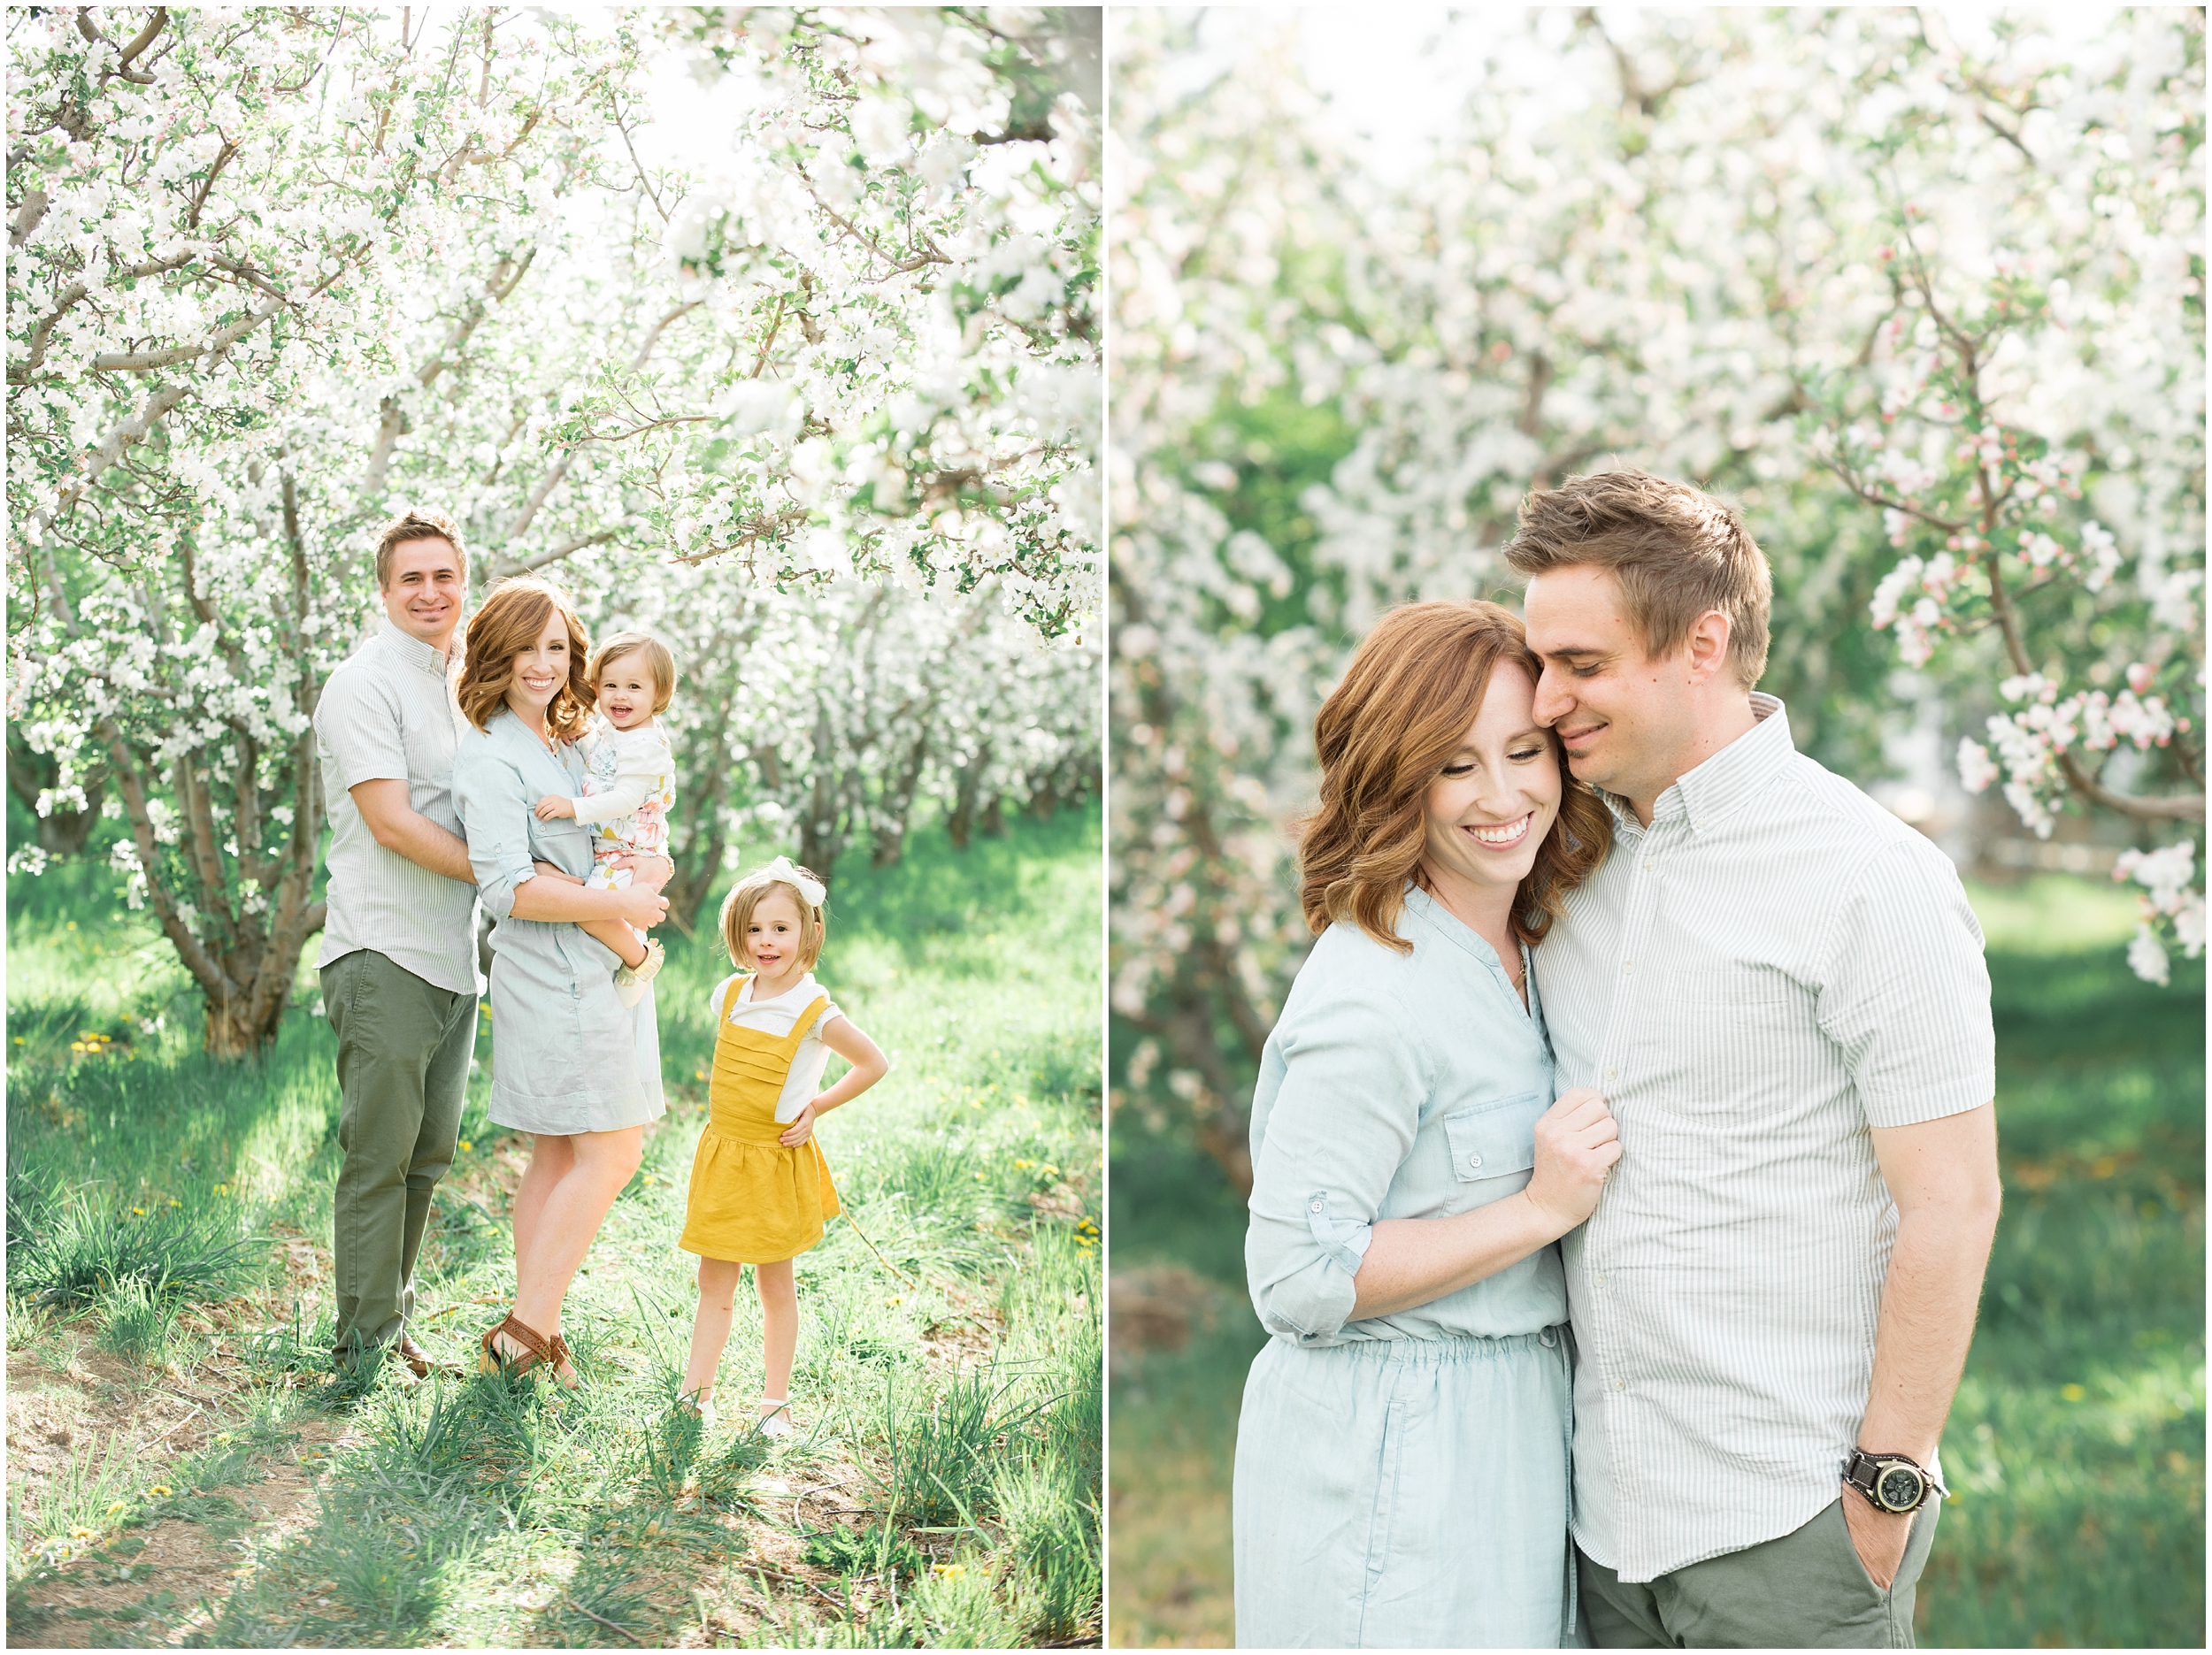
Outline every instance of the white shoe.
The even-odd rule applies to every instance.
[[[613,981],[619,1001],[626,1008],[633,1008],[641,1000],[652,978],[657,974],[664,960],[664,949],[658,940],[649,939],[646,944],[646,956],[639,965],[634,968],[625,964],[615,972]]]
[[[700,1420],[702,1437],[712,1435],[718,1421],[718,1415],[710,1396],[703,1396],[694,1393],[679,1398],[677,1406],[695,1414]]]
[[[794,1434],[795,1428],[789,1417],[787,1399],[765,1398],[761,1406],[763,1411],[756,1422],[756,1429],[764,1437],[779,1437]]]

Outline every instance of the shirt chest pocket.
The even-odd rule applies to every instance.
[[[1547,1106],[1541,1093],[1527,1092],[1475,1106],[1446,1117],[1442,1123],[1453,1175],[1462,1198],[1474,1206],[1513,1193],[1525,1185],[1533,1166],[1533,1125]]]
[[[534,857],[550,862],[579,878],[589,871],[592,861],[591,845],[592,829],[565,818],[542,823],[532,816],[530,836]]]

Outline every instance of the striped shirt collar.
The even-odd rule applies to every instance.
[[[1749,698],[1755,722],[1753,728],[1680,777],[1660,795],[1654,807],[1653,827],[1678,816],[1686,818],[1694,834],[1708,831],[1764,789],[1795,755],[1784,702],[1770,694],[1754,691]],[[1598,787],[1594,789],[1613,812],[1617,827],[1633,835],[1644,831],[1626,800]]]
[[[407,632],[386,616],[380,622],[378,636],[384,647],[403,664],[444,678],[449,676],[452,655]]]

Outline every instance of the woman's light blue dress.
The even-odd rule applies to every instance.
[[[493,1083],[488,1113],[495,1124],[533,1134],[565,1135],[618,1130],[657,1119],[664,1110],[651,987],[634,1008],[623,1008],[611,982],[619,957],[572,923],[519,920],[511,914],[516,886],[535,876],[532,863],[541,861],[581,878],[592,870],[591,830],[572,820],[539,821],[534,807],[547,793],[574,797],[582,793],[583,759],[571,743],[550,752],[511,711],[502,709],[482,732],[465,724],[458,741],[452,791],[483,905],[497,922],[492,939]]]
[[[1553,1102],[1552,1063],[1532,983],[1525,1012],[1492,948],[1425,892],[1409,888],[1397,930],[1414,949],[1402,957],[1341,923],[1323,934],[1301,970],[1263,1054],[1250,1128],[1254,1172],[1246,1257],[1252,1301],[1272,1337],[1254,1363],[1244,1393],[1234,1471],[1235,1604],[1240,1647],[1556,1647],[1574,1642],[1573,1560],[1569,1537],[1571,1391],[1563,1273],[1555,1245],[1449,1296],[1394,1315],[1349,1322],[1357,1271],[1378,1218],[1445,1218],[1515,1194],[1530,1182],[1535,1121]]]

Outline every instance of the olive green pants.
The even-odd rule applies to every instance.
[[[1941,1505],[1932,1498],[1915,1516],[1898,1574],[1887,1591],[1875,1587],[1852,1543],[1840,1503],[1831,1505],[1799,1529],[1768,1542],[1693,1564],[1641,1583],[1622,1583],[1613,1571],[1578,1553],[1582,1599],[1590,1630],[1598,1647],[1806,1648],[1821,1647],[1914,1648],[1913,1615],[1916,1582],[1930,1554]]]
[[[342,1096],[339,1136],[343,1159],[335,1191],[333,1244],[337,1316],[335,1353],[342,1362],[397,1342],[412,1311],[414,1268],[437,1183],[449,1168],[454,1153],[474,1041],[477,997],[437,988],[373,950],[358,950],[322,967],[320,977],[326,1015],[338,1038],[337,1070]]]

